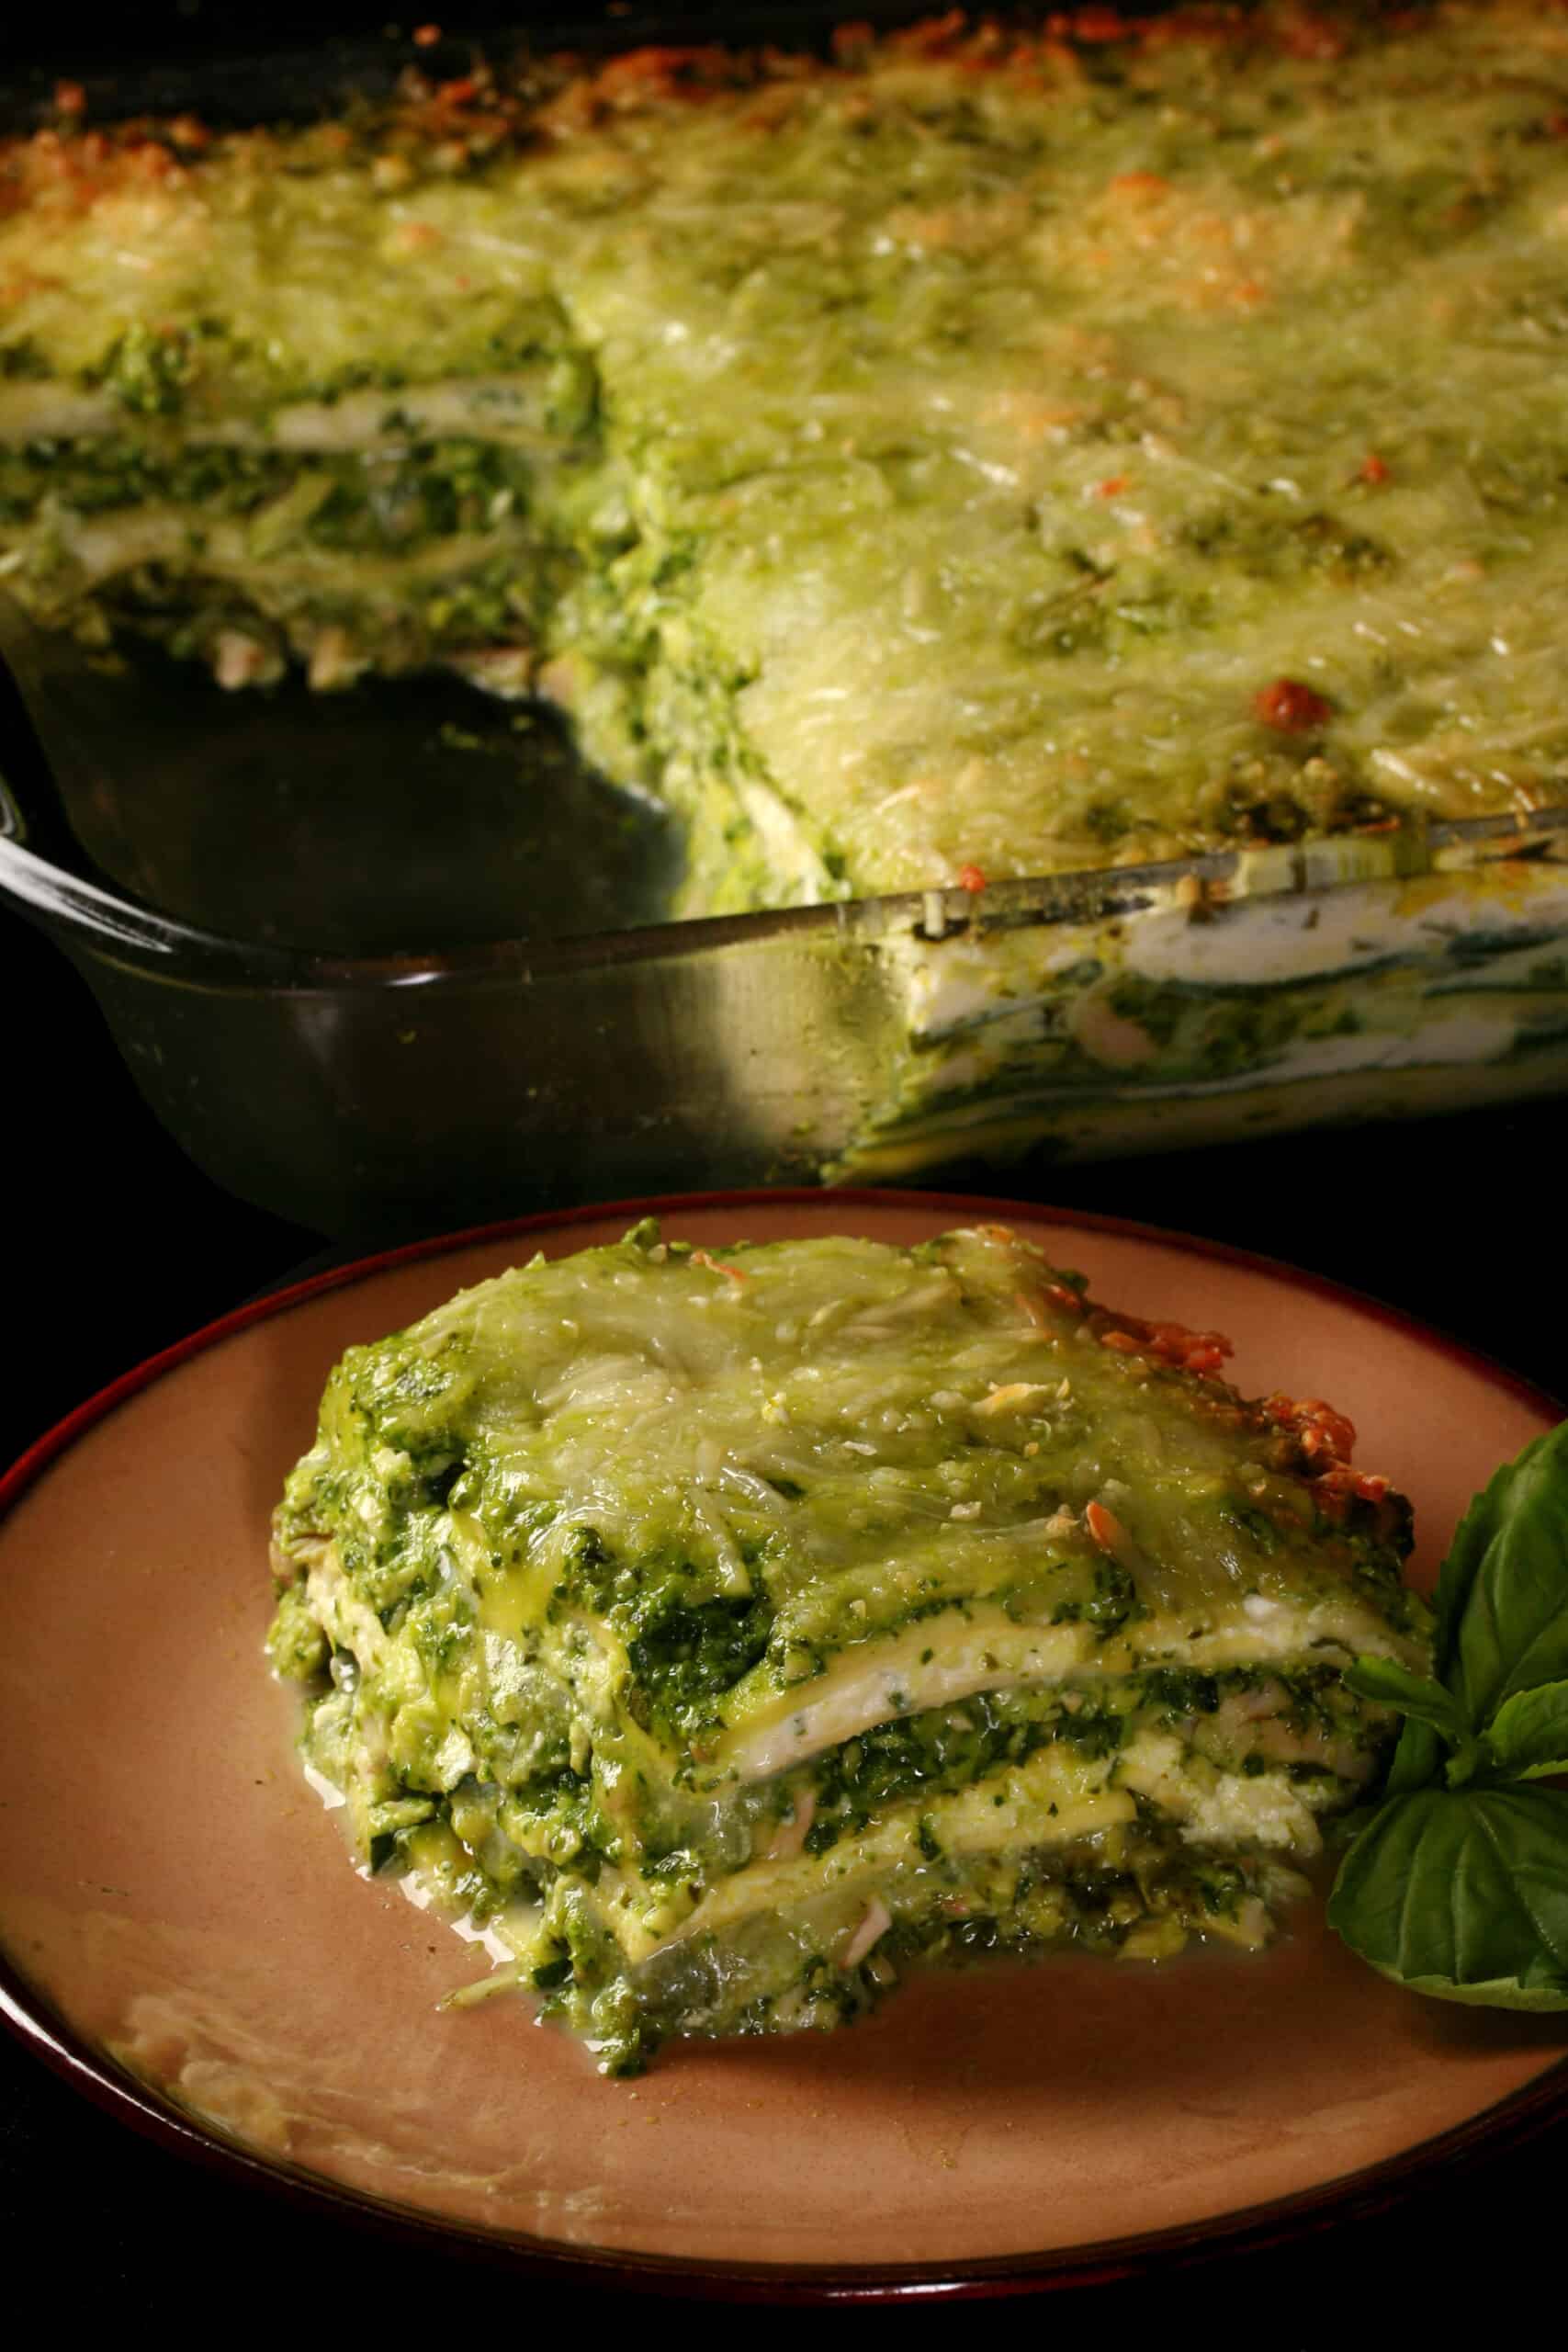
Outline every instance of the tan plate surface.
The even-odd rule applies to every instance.
[[[534,1233],[466,1243],[307,1295],[203,1345],[85,1428],[21,1497],[0,1528],[0,1935],[17,1968],[73,2029],[213,2131],[353,2190],[563,2247],[709,2263],[860,2266],[1049,2260],[1101,2242],[1201,2224],[1323,2187],[1414,2149],[1538,2081],[1568,2049],[1562,2022],[1464,2011],[1403,1996],[1349,1958],[1309,1907],[1283,1943],[1263,1958],[1204,1957],[1159,1970],[1089,1961],[924,1979],[852,2032],[674,2050],[637,2086],[604,2081],[563,2034],[536,2027],[521,2000],[442,2012],[438,1997],[485,1963],[389,1887],[359,1880],[291,1757],[295,1702],[264,1670],[266,1521],[286,1470],[309,1441],[323,1376],[346,1344],[380,1336],[536,1247]],[[1332,1398],[1362,1431],[1359,1458],[1413,1494],[1428,1577],[1470,1493],[1544,1424],[1529,1393],[1444,1344],[1338,1292],[1156,1236],[1010,1213],[1105,1299],[1234,1336],[1238,1385]],[[953,1207],[868,1195],[753,1198],[676,1213],[669,1229],[705,1242],[836,1229],[913,1241],[964,1219]],[[552,1251],[615,1238],[626,1217],[543,1229]]]

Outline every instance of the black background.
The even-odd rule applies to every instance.
[[[145,1355],[276,1282],[322,1250],[322,1239],[219,1194],[158,1131],[124,1073],[84,986],[54,949],[8,916],[0,920],[0,999],[5,1078],[0,1129],[6,1342],[0,1457],[10,1457],[84,1396]],[[560,2322],[572,2304],[590,2328],[709,2324],[705,2310],[568,2289],[364,2234],[355,2225],[239,2188],[135,2137],[78,2099],[17,2045],[0,2043],[0,2209],[13,2275],[47,2286],[51,2321],[151,2320],[204,2331],[288,2315],[300,2325],[445,2322],[490,2337]],[[1549,1102],[1392,1129],[1367,1129],[1051,1173],[1039,1186],[1003,1178],[1001,1188],[1205,1234],[1309,1266],[1415,1312],[1559,1394],[1563,1390],[1563,1107]],[[1338,2224],[1290,2246],[1053,2297],[1013,2316],[1031,2328],[1077,2322],[1110,2331],[1243,2324],[1289,2345],[1367,2341],[1372,2327],[1466,2323],[1468,2297],[1486,2295],[1492,2325],[1506,2327],[1532,2289],[1551,2296],[1543,2316],[1561,2328],[1558,2187],[1568,2160],[1568,2123],[1511,2155],[1451,2166],[1376,2220]],[[24,113],[52,74],[96,72],[118,52],[198,58],[213,45],[323,43],[329,29],[379,35],[386,7],[211,5],[195,10],[155,0],[138,7],[0,12],[0,101]],[[924,2306],[897,2314],[901,2334],[987,2324],[985,2309]],[[527,17],[527,9],[468,6],[453,18],[471,28]],[[864,2330],[865,2316],[841,2312],[791,2321],[792,2328]],[[404,28],[444,13],[432,2],[403,16]],[[737,2321],[714,2309],[711,2324],[765,2325],[761,2313]],[[734,10],[683,10],[733,26]]]

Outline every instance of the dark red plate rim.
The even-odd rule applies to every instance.
[[[260,2155],[183,2115],[74,2032],[0,1951],[0,2023],[79,2093],[155,2143],[226,2177],[289,2199],[376,2232],[570,2283],[736,2301],[807,2303],[922,2302],[1121,2282],[1226,2255],[1266,2251],[1327,2224],[1371,2219],[1398,2206],[1441,2165],[1506,2154],[1568,2114],[1568,2054],[1514,2094],[1458,2126],[1370,2167],[1290,2197],[1168,2230],[1052,2252],[924,2265],[805,2266],[665,2257],[570,2245],[518,2233],[497,2233],[341,2188],[298,2166]],[[218,1342],[314,1296],[401,1265],[491,1239],[546,1232],[604,1219],[778,1204],[913,1207],[969,1218],[1009,1218],[1145,1239],[1263,1273],[1362,1310],[1467,1365],[1551,1421],[1565,1410],[1543,1390],[1448,1334],[1358,1290],[1257,1252],[1111,1216],[989,1196],[850,1187],[705,1192],[591,1204],[491,1223],[396,1247],[310,1276],[227,1314],[123,1374],[44,1434],[0,1480],[2,1516],[80,1436],[141,1389]]]

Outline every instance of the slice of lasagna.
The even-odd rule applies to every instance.
[[[1540,806],[1568,777],[1562,665],[1565,535],[1561,414],[1568,60],[1551,8],[1461,6],[1398,17],[1290,6],[1118,21],[1103,7],[1028,32],[947,18],[878,40],[851,31],[827,59],[705,49],[408,82],[395,103],[301,128],[213,133],[191,119],[98,128],[75,115],[0,149],[0,571],[36,612],[88,635],[150,628],[241,686],[299,659],[321,687],[432,661],[563,701],[610,779],[661,794],[690,829],[689,913],[1143,862],[1224,844]]]
[[[1343,1687],[1341,1667],[1359,1652],[1425,1665],[1427,1612],[1400,1583],[1409,1510],[1384,1481],[1349,1467],[1350,1427],[1322,1403],[1245,1402],[1221,1379],[1222,1339],[1105,1310],[1006,1227],[962,1230],[909,1251],[845,1238],[703,1250],[646,1224],[616,1246],[525,1266],[464,1293],[403,1334],[349,1352],[327,1385],[317,1442],[294,1471],[276,1522],[274,1662],[310,1690],[305,1754],[317,1785],[345,1803],[357,1857],[483,1933],[500,1966],[479,1990],[520,1984],[590,2040],[608,2071],[633,2072],[669,2037],[828,2027],[858,2015],[914,1961],[1077,1946],[1152,1961],[1197,1936],[1260,1946],[1319,1844],[1318,1819],[1349,1804],[1385,1751],[1391,1724]]]

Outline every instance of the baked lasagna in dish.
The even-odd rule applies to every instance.
[[[1198,1938],[1261,1946],[1320,1843],[1319,1820],[1349,1805],[1388,1752],[1393,1719],[1347,1690],[1340,1670],[1357,1654],[1427,1667],[1428,1612],[1400,1582],[1410,1514],[1385,1481],[1350,1467],[1351,1428],[1322,1402],[1244,1402],[1221,1376],[1223,1339],[1104,1309],[1005,1227],[961,1230],[908,1251],[849,1238],[697,1250],[643,1224],[617,1246],[528,1264],[465,1292],[405,1332],[348,1353],[327,1384],[317,1442],[292,1474],[276,1522],[274,1663],[310,1690],[304,1752],[317,1789],[344,1811],[357,1858],[485,1939],[498,1965],[465,1998],[518,1984],[589,2039],[608,2072],[635,2072],[667,2038],[831,2027],[866,2010],[910,1962],[1078,1947],[1152,1962]]]
[[[827,57],[647,50],[597,65],[488,65],[325,122],[216,133],[196,119],[96,126],[64,87],[58,121],[0,150],[0,574],[34,614],[97,643],[147,630],[240,688],[301,662],[318,687],[439,662],[500,691],[555,697],[607,776],[664,800],[686,825],[689,914],[1044,875],[1441,816],[1529,810],[1560,795],[1568,758],[1562,661],[1568,555],[1561,380],[1568,317],[1568,32],[1546,6],[1196,9],[1124,24],[1098,7],[1021,31],[950,17],[879,40],[850,29]]]

